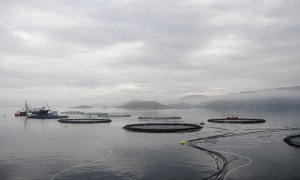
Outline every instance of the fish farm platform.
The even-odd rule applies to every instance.
[[[89,118],[85,119],[59,119],[58,122],[62,123],[66,123],[81,124],[85,124],[100,123],[109,123],[112,121],[109,119],[92,119]]]
[[[145,123],[143,124],[130,124],[123,127],[125,129],[131,131],[141,132],[154,133],[166,133],[185,132],[189,132],[198,131],[204,127],[201,126],[196,124],[178,123]]]
[[[29,116],[26,118],[35,119],[56,119],[67,118],[70,116]]]
[[[228,119],[224,118],[226,119],[208,119],[208,122],[217,123],[226,123],[241,124],[249,124],[264,123],[267,121],[263,119],[250,119],[246,118],[232,119]]]
[[[125,117],[131,117],[131,115],[127,114],[109,114],[108,117],[114,117],[118,118]]]
[[[177,119],[181,119],[181,117],[179,116],[165,116],[159,117],[153,116],[155,117],[147,116],[139,116],[138,119],[151,120],[164,120]]]
[[[292,134],[294,135],[290,135],[284,138],[284,142],[288,144],[289,145],[297,147],[300,147],[300,134]]]

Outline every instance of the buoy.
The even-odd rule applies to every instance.
[[[185,140],[181,140],[180,143],[181,145],[185,145],[186,143],[186,141]]]

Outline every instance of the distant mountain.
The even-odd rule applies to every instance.
[[[172,102],[172,104],[176,104],[183,103],[187,104],[194,105],[201,103],[205,101],[208,101],[209,99],[209,97],[202,95],[188,95],[190,96],[185,96],[179,99]]]
[[[290,87],[285,87],[277,88],[277,90],[285,90],[296,91],[300,91],[300,86],[294,86]]]
[[[189,96],[185,96],[181,98],[179,99],[181,100],[190,100],[199,99],[208,98],[206,96],[202,95],[187,95]]]
[[[127,103],[119,107],[119,108],[128,109],[164,109],[168,108],[164,105],[158,102],[154,101],[131,101]]]
[[[173,104],[169,104],[165,106],[167,106],[167,108],[174,109],[187,109],[195,107],[194,106],[187,103],[177,103]]]
[[[197,107],[201,108],[216,109],[243,109],[248,108],[252,109],[256,108],[265,109],[274,109],[278,108],[283,109],[300,109],[300,97],[296,98],[292,97],[280,97],[272,98],[267,97],[267,98],[246,99],[238,100],[217,100],[197,105]]]
[[[171,108],[183,109],[192,108],[208,108],[212,109],[237,108],[300,108],[300,86],[293,86],[291,87],[282,87],[278,88],[268,89],[253,91],[246,91],[238,93],[234,93],[226,95],[214,96],[193,95],[184,97],[176,100],[171,103],[168,107]]]
[[[194,95],[187,96],[171,101],[167,102],[167,105],[165,105],[155,101],[148,101],[134,100],[127,103],[118,107],[126,109],[181,109],[198,108],[221,109],[236,108],[234,109],[245,108],[300,108],[300,86],[294,86],[290,87],[282,87],[278,88],[261,90],[253,91],[247,91],[225,95],[214,96]]]
[[[300,91],[300,86],[293,86],[289,87],[284,87],[269,89],[260,90],[252,91],[243,91],[239,93],[232,93],[235,94],[240,94],[255,93],[261,92],[274,91],[278,91],[282,90],[291,91]]]
[[[215,109],[227,109],[239,107],[234,104],[234,103],[227,100],[217,100],[209,102],[196,105],[196,107],[200,108]]]
[[[81,106],[72,107],[72,108],[85,109],[92,108],[92,106],[84,105],[79,105]]]

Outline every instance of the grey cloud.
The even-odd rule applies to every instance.
[[[192,92],[206,92],[215,87],[226,89],[223,93],[247,90],[263,86],[267,88],[296,85],[300,84],[299,75],[300,66],[299,62],[300,28],[298,8],[300,4],[297,0],[285,1],[281,0],[269,1],[244,1],[240,0],[228,1],[139,1],[130,0],[126,1],[103,1],[99,0],[79,1],[1,1],[0,44],[0,87],[15,90],[23,89],[25,92],[17,91],[20,97],[28,95],[24,89],[40,88],[44,91],[62,89],[62,93],[76,94],[79,88],[95,90],[85,91],[78,96],[86,97],[90,96],[126,98],[142,97],[151,94],[153,98],[170,98]],[[117,91],[115,87],[124,87],[133,83],[137,88],[134,93],[129,90],[125,92]],[[8,92],[3,90],[2,97]]]

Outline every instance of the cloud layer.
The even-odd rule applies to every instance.
[[[210,95],[277,87],[299,85],[300,65],[299,61],[300,33],[300,15],[299,10],[300,2],[296,0],[285,1],[281,0],[261,0],[247,1],[241,0],[225,1],[217,0],[203,1],[189,0],[185,1],[173,0],[160,1],[156,0],[116,0],[106,1],[102,0],[72,1],[43,1],[33,0],[25,1],[17,0],[9,1],[2,0],[0,4],[0,95],[1,103],[5,104],[13,101],[21,102],[25,99],[36,101],[44,100],[53,101],[57,103],[71,102],[78,103],[107,103],[113,101],[132,99],[167,100],[190,94],[203,94]]]

